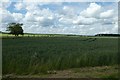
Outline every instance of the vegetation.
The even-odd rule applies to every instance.
[[[118,80],[119,76],[118,75],[118,66],[98,66],[96,67],[90,67],[76,68],[69,69],[63,70],[51,71],[51,73],[45,74],[35,74],[23,75],[9,74],[3,76],[3,78],[9,78],[7,77],[12,78],[73,78],[71,79],[69,80],[75,80],[74,78],[102,78],[102,80]],[[54,73],[55,72],[57,73]]]
[[[23,35],[23,33],[24,35],[23,30],[21,26],[24,24],[16,23],[9,23],[7,29],[8,32],[9,30],[11,35],[12,34],[16,36],[20,35],[19,34]]]
[[[82,37],[66,37],[62,36],[60,37],[56,36],[58,37],[35,37],[37,38],[32,37],[14,38],[15,39],[9,38],[3,38],[3,48],[2,46],[3,52],[3,75],[8,74],[17,74],[21,75],[34,74],[45,74],[49,71],[64,70],[64,69],[75,68],[89,67],[100,66],[109,66],[116,65],[118,62],[118,38],[108,38]]]
[[[110,36],[116,37],[120,37],[120,34],[98,34],[94,36],[107,36],[112,37]]]

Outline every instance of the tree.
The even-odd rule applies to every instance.
[[[24,35],[22,27],[20,27],[24,24],[16,23],[9,23],[7,27],[7,31],[10,31],[10,34],[12,34],[16,36],[20,35],[18,34]]]

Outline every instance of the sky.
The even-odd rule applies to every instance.
[[[116,2],[27,2],[23,1],[15,2],[8,0],[6,2],[2,2],[2,5],[0,5],[0,14],[1,18],[0,31],[6,31],[7,24],[12,22],[23,23],[23,25],[22,27],[24,31],[24,33],[32,33],[51,34],[68,34],[87,35],[93,35],[103,33],[111,34],[116,33],[118,33],[118,3]]]

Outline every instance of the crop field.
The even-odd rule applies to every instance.
[[[58,37],[62,37],[66,35],[62,34],[33,34],[25,33],[24,36],[23,35],[19,35],[19,37],[56,37],[57,36]],[[5,34],[0,33],[0,38],[9,38],[13,37],[14,39],[15,36],[11,34],[3,33]]]
[[[3,65],[3,75],[10,74],[24,75],[35,74],[47,74],[51,71],[55,72],[55,71],[59,70],[63,70],[75,68],[93,67],[100,66],[113,66],[118,64],[118,38],[100,38],[92,37],[94,38],[88,37],[66,37],[62,36],[64,37],[27,37],[9,38],[3,38],[2,41],[2,47]]]

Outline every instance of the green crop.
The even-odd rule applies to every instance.
[[[118,38],[102,38],[78,37],[22,37],[20,38],[5,38],[4,37],[2,46],[3,64],[3,75],[6,74],[12,74],[10,73],[19,74],[30,74],[47,73],[47,71],[52,70],[60,70],[72,68],[76,68],[92,66],[99,66],[112,65],[116,65],[118,62]]]

